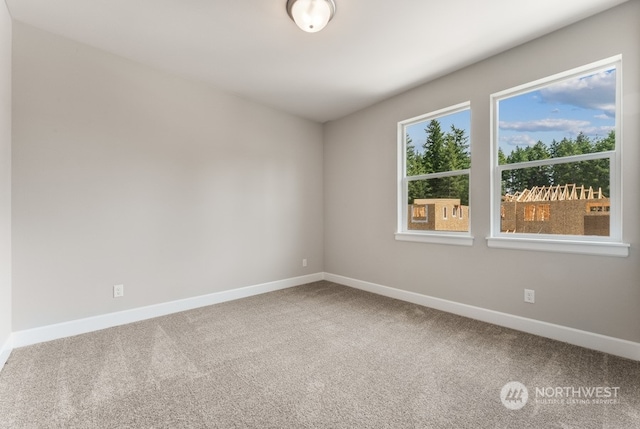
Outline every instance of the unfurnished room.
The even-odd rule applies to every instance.
[[[487,1],[279,0],[0,0],[0,428],[640,428],[640,0]]]

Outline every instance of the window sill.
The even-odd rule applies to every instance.
[[[403,232],[395,233],[395,240],[400,241],[418,242],[465,246],[472,246],[474,238],[472,236],[465,234],[439,233],[429,233]]]
[[[630,244],[615,242],[582,241],[578,240],[542,239],[526,237],[487,237],[487,242],[489,248],[495,248],[554,252],[580,254],[605,256],[628,257]]]

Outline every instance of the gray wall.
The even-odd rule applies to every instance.
[[[640,256],[636,249],[640,241],[640,198],[635,192],[639,181],[640,51],[640,1],[632,2],[323,126],[272,110],[193,82],[189,82],[14,22],[13,46],[13,307],[8,268],[0,275],[0,343],[13,331],[322,271],[634,341],[640,341]],[[489,249],[484,238],[489,234],[489,94],[619,53],[624,55],[624,240],[632,245],[630,258],[615,258]],[[472,215],[473,248],[394,241],[396,210],[396,122],[466,100],[472,101],[473,170]],[[0,262],[9,267],[9,203],[9,123],[11,119],[8,78],[10,23],[3,4],[0,8],[0,126]],[[523,304],[522,289],[536,289],[536,305]],[[125,283],[125,298],[111,299],[112,284]],[[309,258],[309,266],[303,270],[299,260]]]
[[[322,169],[322,126],[195,83],[177,78],[14,21],[13,54],[13,331],[320,272],[323,268]],[[125,284],[125,297],[112,299],[112,285]],[[302,268],[302,258],[308,258],[309,266]]]
[[[0,349],[7,340],[12,330],[11,321],[12,310],[11,305],[11,39],[12,23],[5,2],[0,2]]]
[[[640,180],[640,96],[640,1],[631,2],[407,92],[325,126],[324,166],[325,196],[325,271],[335,274],[462,303],[634,341],[640,341],[640,222],[640,195],[637,191]],[[488,249],[485,238],[489,235],[490,94],[617,54],[623,54],[624,241],[632,245],[629,258],[586,256],[567,254]],[[396,125],[399,121],[468,100],[472,106],[472,153],[471,228],[475,240],[473,247],[464,247],[394,241],[396,210]],[[523,288],[536,290],[536,305],[524,304]]]

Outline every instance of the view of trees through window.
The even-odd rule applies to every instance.
[[[406,184],[408,212],[407,229],[419,230],[468,231],[470,148],[469,136],[470,120],[470,112],[468,108],[439,117],[429,118],[405,126],[406,174]]]
[[[616,99],[617,89],[616,66],[611,66],[572,75],[543,84],[532,84],[532,89],[508,92],[495,96],[494,110],[497,121],[497,167],[501,197],[500,220],[502,233],[610,236],[610,200],[612,192],[612,166],[616,159]],[[605,210],[591,210],[595,206],[608,208]]]
[[[465,102],[402,121],[398,123],[398,219],[396,239],[440,243],[470,244],[470,191],[473,186],[474,196],[491,203],[491,247],[531,246],[544,249],[565,246],[564,242],[575,246],[575,236],[582,236],[580,242],[621,241],[621,197],[620,84],[621,57],[619,55],[491,94],[491,135],[471,136],[471,102]],[[472,138],[491,139],[491,164],[477,166],[473,168],[491,168],[490,192],[483,195],[486,184],[470,183]],[[507,238],[506,234],[538,235],[535,240],[525,236]]]
[[[564,163],[527,168],[523,168],[504,171],[502,175],[502,195],[520,193],[526,189],[543,186],[572,184],[583,185],[588,188],[601,189],[604,195],[610,196],[610,163],[609,158],[588,161]],[[539,140],[535,145],[523,148],[518,146],[509,155],[505,155],[501,147],[498,154],[499,164],[511,164],[548,159],[610,151],[615,150],[615,131],[611,131],[605,138],[590,138],[583,133],[579,133],[575,138],[566,137],[559,141],[553,140],[549,146]]]

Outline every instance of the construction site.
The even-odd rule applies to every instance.
[[[596,191],[591,187],[579,186],[573,184],[535,187],[516,193],[503,196],[501,206],[501,232],[508,233],[609,236],[610,232],[610,199],[603,194],[601,188]]]
[[[469,230],[469,207],[461,205],[460,199],[453,199],[440,198],[436,199],[415,199],[414,204],[410,205],[408,213],[408,230],[455,231],[460,232]]]
[[[572,184],[551,186],[538,186],[512,194],[507,194],[502,197],[500,212],[502,233],[605,236],[610,235],[610,199],[602,193],[602,189],[595,190],[591,187],[579,186]],[[408,230],[457,231],[469,231],[469,207],[461,205],[459,199],[416,199],[408,208]]]

